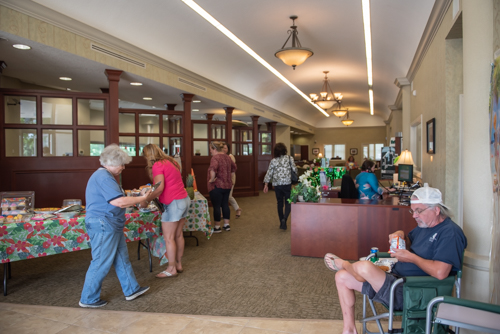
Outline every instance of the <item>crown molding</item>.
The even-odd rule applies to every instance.
[[[406,77],[411,82],[413,81],[414,77],[422,62],[439,29],[444,18],[453,0],[436,0],[432,10],[418,46],[414,57]]]
[[[5,0],[0,0],[0,4],[6,7],[73,33],[105,46],[162,69],[184,78],[200,84],[216,92],[222,93],[230,97],[254,106],[256,110],[266,110],[265,114],[258,116],[264,116],[268,113],[277,115],[281,118],[280,123],[295,127],[299,126],[304,131],[310,131],[311,127],[315,128],[313,124],[307,123],[237,92],[160,57],[154,55],[133,45],[60,13],[56,12],[33,1]],[[186,90],[186,92],[196,94],[196,92]],[[251,113],[250,109],[246,111]]]

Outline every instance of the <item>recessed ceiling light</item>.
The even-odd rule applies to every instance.
[[[142,86],[143,84],[139,82],[131,82],[130,85],[137,86]]]
[[[152,106],[152,108],[156,108],[156,106]]]
[[[72,89],[70,88],[66,88],[67,91],[70,91]]]
[[[193,100],[193,103],[201,103],[201,101],[199,100]]]
[[[199,111],[199,109],[192,109],[192,111]]]
[[[21,44],[14,44],[13,47],[17,49],[23,50],[27,50],[31,49],[31,47],[27,45]]]
[[[59,77],[60,80],[67,81],[71,81],[72,79],[73,78],[65,77]]]
[[[150,97],[143,97],[143,100],[152,100],[152,98]]]

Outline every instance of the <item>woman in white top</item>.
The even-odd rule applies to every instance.
[[[286,201],[290,198],[291,186],[291,171],[293,170],[297,172],[293,157],[287,155],[287,147],[282,143],[277,143],[274,148],[274,157],[271,161],[268,170],[264,179],[264,193],[268,193],[268,183],[271,182],[274,188],[277,200],[277,208],[280,221],[280,229],[285,230],[287,229],[287,220],[291,210],[291,205]],[[283,205],[285,210],[283,211]]]
[[[232,174],[232,186],[229,197],[229,204],[233,207],[236,212],[236,218],[238,218],[241,216],[242,210],[233,196],[232,196],[236,178],[235,174]],[[235,158],[230,152],[229,148],[227,144],[224,144],[223,151],[223,152],[229,156],[232,161],[236,164]]]

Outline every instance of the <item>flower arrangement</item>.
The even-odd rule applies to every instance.
[[[290,197],[288,200],[289,203],[296,203],[300,196],[302,197],[304,202],[318,202],[321,196],[319,178],[317,179],[314,174],[313,170],[309,170],[299,177],[299,182],[296,186],[292,188]]]

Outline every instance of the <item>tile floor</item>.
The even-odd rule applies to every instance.
[[[284,319],[249,318],[185,315],[170,314],[111,311],[103,309],[89,310],[91,309],[38,306],[4,303],[0,303],[0,333],[7,334],[14,333],[18,334],[31,333],[41,334],[48,333],[68,334],[127,333],[175,333],[188,334],[192,333],[217,334],[263,334],[284,333],[305,334],[342,333],[342,320],[306,320]]]

